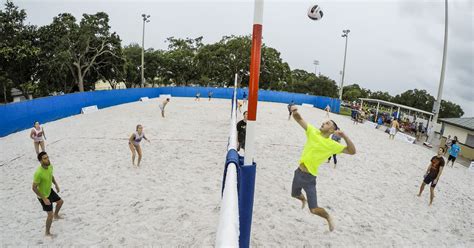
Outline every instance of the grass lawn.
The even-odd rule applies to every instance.
[[[346,107],[342,107],[341,105],[340,112],[339,114],[342,115],[351,116],[351,109]]]

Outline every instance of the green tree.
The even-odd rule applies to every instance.
[[[387,101],[392,101],[393,97],[388,92],[376,91],[377,92],[373,92],[368,96],[373,99],[377,99]]]
[[[429,94],[426,90],[421,90],[415,89],[413,90],[408,90],[398,95],[397,95],[393,98],[393,102],[405,105],[423,110],[430,112],[432,111],[432,108],[435,98]]]
[[[21,10],[8,0],[5,4],[5,9],[0,10],[0,75],[3,86],[2,94],[4,101],[9,95],[8,91],[13,87],[19,88],[26,97],[35,90],[35,78],[37,69],[39,49],[37,47],[37,38],[36,27],[32,25],[25,25],[24,22],[27,16],[25,10]]]
[[[164,54],[163,58],[164,66],[164,77],[174,83],[179,84],[183,84],[186,86],[190,84],[197,84],[199,78],[199,71],[197,65],[196,55],[197,55],[199,49],[203,46],[202,41],[202,37],[200,37],[193,39],[190,38],[182,39],[171,37],[167,39],[168,44],[168,51]]]
[[[75,84],[74,78],[72,72],[72,58],[69,49],[71,33],[76,28],[75,19],[71,14],[61,14],[54,18],[52,23],[48,25],[40,27],[38,30],[38,46],[40,50],[39,54],[38,75],[39,80],[38,85],[37,96],[41,96],[48,95],[53,92],[61,91],[67,93],[71,92]]]
[[[11,91],[12,87],[12,83],[10,79],[8,79],[6,73],[2,71],[0,71],[0,82],[2,86],[1,91],[2,89],[1,95],[1,99],[5,104],[12,100]]]
[[[117,85],[125,79],[125,66],[126,60],[119,39],[112,39],[111,41],[114,45],[115,49],[113,53],[104,53],[97,58],[97,62],[92,66],[92,70],[86,79],[92,83],[96,82],[99,79],[109,83],[114,90]]]
[[[109,18],[107,14],[103,12],[99,12],[93,15],[84,14],[82,19],[78,27],[69,41],[70,43],[70,54],[72,55],[73,75],[78,85],[80,92],[84,91],[84,79],[88,77],[88,73],[97,65],[111,62],[102,60],[100,59],[108,56],[120,57],[121,48],[120,44],[121,42],[119,37],[115,32],[110,33]],[[95,82],[99,78],[91,78],[89,82]]]
[[[220,86],[228,86],[233,84],[234,78],[234,74],[238,72],[242,77],[242,81],[241,86],[248,86],[249,78],[250,55],[251,45],[251,36],[225,36],[217,43],[205,45],[200,49],[197,55],[198,67],[202,80],[207,80],[215,82]],[[282,90],[288,83],[291,79],[291,72],[288,64],[282,60],[280,53],[275,49],[262,44],[261,53],[261,58],[259,87],[265,89]]]
[[[316,90],[315,95],[333,97],[333,98],[337,98],[339,94],[338,89],[337,83],[333,80],[328,77],[323,75],[319,75],[316,80],[316,86],[317,86]]]
[[[288,64],[282,60],[280,52],[273,48],[265,46],[262,47],[262,52],[261,71],[259,81],[259,87],[270,90],[283,90],[286,82],[288,82],[291,78],[291,70]]]
[[[287,89],[289,91],[298,93],[311,94],[316,91],[316,86],[317,78],[315,74],[307,72],[307,71],[299,69],[296,69],[291,71],[291,81]]]
[[[147,49],[144,54],[145,68],[144,75],[147,82],[151,83],[153,87],[157,84],[168,84],[170,80],[167,80],[165,76],[166,72],[166,61],[164,51],[160,50]]]
[[[370,90],[369,90],[362,88],[357,84],[353,84],[351,85],[345,86],[343,90],[343,100],[351,101],[355,101],[359,99],[360,98],[365,98],[369,97],[370,93],[371,93]]]
[[[123,51],[125,58],[125,63],[124,67],[125,73],[125,83],[128,88],[132,88],[141,83],[141,47],[137,44],[132,44],[125,47]]]
[[[204,45],[199,51],[196,58],[198,63],[198,69],[203,80],[214,83],[215,86],[226,86],[233,85],[235,73],[239,72],[242,77],[242,86],[248,86],[251,41],[249,36],[224,36],[220,41],[213,44]]]
[[[440,112],[439,117],[442,118],[459,118],[463,116],[464,114],[464,112],[460,106],[456,104],[449,101],[442,100],[440,108]]]

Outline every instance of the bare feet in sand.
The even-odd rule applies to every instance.
[[[334,230],[335,226],[333,221],[330,215],[327,219],[329,227],[329,231],[333,232],[332,231]]]
[[[51,238],[51,239],[56,237],[58,235],[50,233],[45,233],[45,237],[47,238]]]
[[[54,217],[55,220],[64,219],[62,216],[63,215],[55,214]]]

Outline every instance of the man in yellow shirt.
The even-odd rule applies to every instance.
[[[292,186],[292,197],[299,199],[302,203],[302,208],[304,208],[307,201],[311,213],[326,219],[328,222],[330,232],[334,230],[334,224],[331,217],[324,208],[318,207],[317,201],[316,180],[319,166],[325,162],[330,155],[344,153],[352,155],[356,153],[355,147],[351,140],[339,129],[334,121],[330,120],[323,123],[319,129],[308,123],[304,120],[298,112],[296,106],[292,106],[291,109],[294,118],[297,122],[306,132],[307,139],[300,161],[300,165],[295,171]],[[331,139],[330,136],[333,133],[344,139],[347,145],[347,147]],[[302,193],[301,189],[305,189],[307,200]]]

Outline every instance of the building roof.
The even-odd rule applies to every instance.
[[[23,95],[22,91],[16,88],[12,88],[11,90],[11,94],[13,97],[17,96],[21,96]]]
[[[379,103],[383,105],[390,106],[394,106],[402,108],[400,109],[405,109],[421,113],[426,114],[431,116],[435,115],[433,113],[429,112],[419,109],[404,105],[390,102],[378,99],[363,98],[359,98],[362,100],[368,102],[372,102]]]
[[[456,126],[466,129],[471,130],[469,131],[474,131],[474,117],[467,117],[465,118],[446,118],[440,119],[440,122],[442,122]]]

